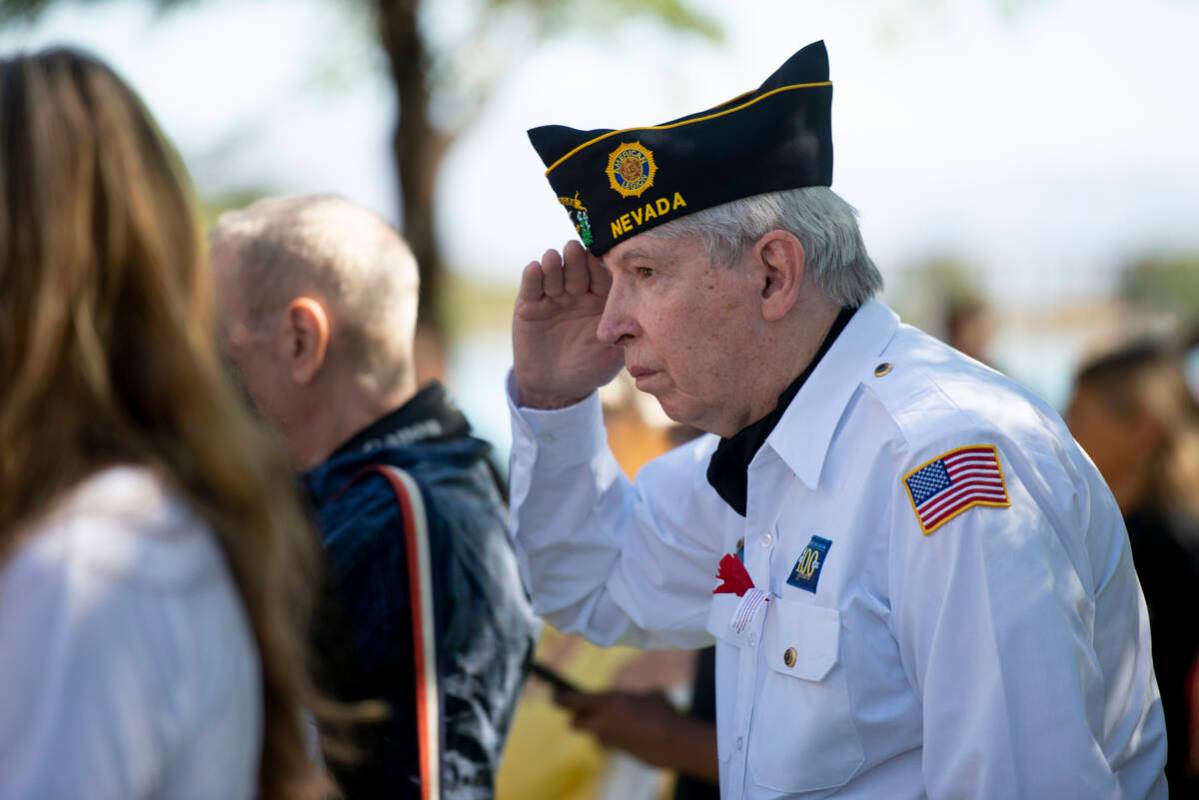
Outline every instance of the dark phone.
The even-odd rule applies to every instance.
[[[531,674],[547,684],[555,690],[562,691],[581,693],[581,690],[574,684],[564,678],[556,672],[542,664],[534,662],[530,667]]]

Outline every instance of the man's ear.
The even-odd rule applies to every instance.
[[[762,316],[765,321],[777,321],[786,316],[798,301],[805,274],[806,260],[803,246],[795,236],[787,231],[773,230],[765,234],[755,243],[752,252],[761,283]]]
[[[324,363],[330,337],[330,322],[328,314],[320,302],[310,297],[298,297],[289,304],[285,313],[281,344],[285,361],[295,384],[302,386],[310,384],[320,371]]]

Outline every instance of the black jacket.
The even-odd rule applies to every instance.
[[[1167,731],[1168,751],[1166,771],[1171,797],[1184,798],[1199,797],[1199,780],[1186,774],[1185,768],[1191,742],[1189,684],[1193,672],[1199,665],[1199,627],[1195,619],[1199,606],[1199,561],[1194,550],[1199,539],[1199,525],[1188,517],[1143,507],[1125,517],[1135,566],[1149,613],[1155,675],[1160,690]]]
[[[507,531],[505,503],[489,460],[490,446],[470,435],[470,427],[439,384],[432,384],[399,409],[352,438],[327,461],[303,476],[316,513],[326,556],[326,586],[317,614],[314,637],[320,688],[340,700],[385,699],[393,712],[386,723],[361,730],[355,738],[365,757],[355,765],[329,764],[348,798],[421,798],[412,614],[405,526],[394,491],[384,476],[364,470],[379,463],[399,467],[415,479],[427,511],[440,738],[440,797],[456,800],[492,798],[500,756],[534,644],[537,624],[521,582]]]

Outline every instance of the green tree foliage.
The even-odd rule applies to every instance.
[[[1182,320],[1199,320],[1199,252],[1149,255],[1131,261],[1125,269],[1122,280],[1121,293],[1127,302],[1136,307],[1147,311],[1166,313]]]
[[[980,267],[968,259],[951,254],[935,254],[909,266],[897,275],[890,294],[893,303],[904,319],[942,336],[945,332],[947,311],[951,308],[972,305],[985,306],[986,293],[982,284]]]
[[[420,264],[422,321],[436,337],[444,331],[442,296],[444,265],[434,233],[434,198],[437,179],[447,150],[480,113],[499,81],[536,46],[547,39],[570,34],[611,33],[616,25],[647,23],[714,41],[721,37],[717,24],[686,0],[459,0],[468,24],[446,33],[443,26],[430,25],[430,18],[452,5],[448,0],[331,0],[362,23],[363,36],[375,39],[384,58],[384,68],[397,95],[399,112],[392,136],[394,179],[402,210],[402,228]],[[0,0],[0,25],[32,21],[61,0]],[[164,13],[199,0],[144,0]],[[81,4],[98,5],[106,0],[70,0]]]

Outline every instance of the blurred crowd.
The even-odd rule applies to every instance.
[[[0,797],[443,797],[717,797],[713,654],[608,651],[546,629],[534,618],[506,532],[506,486],[489,445],[476,437],[445,386],[419,383],[416,264],[400,236],[378,217],[333,196],[274,199],[225,215],[211,232],[201,231],[186,173],[149,113],[123,81],[102,63],[73,51],[55,50],[0,61],[0,545]],[[1122,511],[1150,618],[1154,663],[1170,740],[1167,773],[1174,796],[1199,796],[1199,444],[1199,388],[1195,375],[1199,332],[1132,338],[1085,356],[1063,417],[1106,481]],[[613,448],[627,473],[698,433],[673,426],[623,379],[603,398]],[[944,339],[958,350],[997,369],[989,348],[997,318],[982,300],[968,297],[945,302]],[[543,677],[525,681],[534,661]]]

